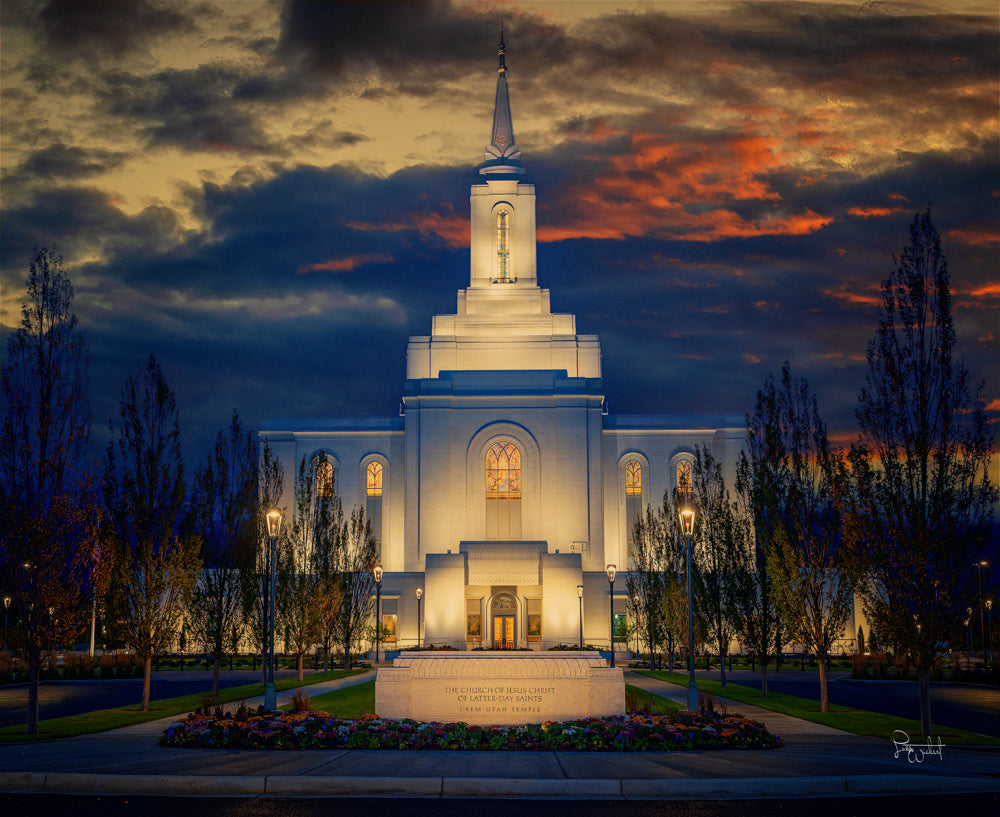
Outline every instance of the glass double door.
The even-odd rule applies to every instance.
[[[515,617],[512,615],[495,615],[493,619],[493,649],[498,650],[513,650],[515,647]]]

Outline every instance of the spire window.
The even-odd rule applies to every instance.
[[[511,283],[510,256],[510,214],[508,210],[502,209],[497,213],[496,220],[497,246],[497,266],[495,283]]]

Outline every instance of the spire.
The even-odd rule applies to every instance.
[[[505,62],[505,44],[503,36],[503,27],[501,23],[500,39],[498,50],[498,76],[493,120],[490,143],[485,150],[486,164],[479,170],[483,174],[505,173],[524,174],[524,169],[520,167],[520,151],[514,139],[506,74],[507,70]]]

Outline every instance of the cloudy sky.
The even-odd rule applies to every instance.
[[[119,386],[148,353],[156,354],[179,401],[187,459],[200,459],[234,407],[253,426],[266,417],[397,414],[409,334],[429,334],[432,314],[454,312],[456,290],[468,282],[469,185],[475,182],[491,124],[499,23],[504,20],[514,131],[538,197],[539,283],[551,290],[553,311],[576,313],[578,331],[601,336],[608,408],[615,414],[663,413],[740,425],[766,375],[785,361],[817,391],[821,411],[840,440],[853,438],[856,397],[866,374],[865,347],[875,328],[879,286],[908,240],[912,217],[930,205],[950,264],[960,351],[975,379],[984,378],[993,417],[1000,416],[998,22],[995,2],[553,2],[547,3],[50,2],[2,1],[2,211],[0,217],[3,331],[15,326],[32,246],[57,245],[76,288],[76,310],[90,341],[92,410],[98,433],[117,412]]]

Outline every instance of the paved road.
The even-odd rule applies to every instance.
[[[136,704],[141,701],[142,679],[93,681],[47,682],[40,685],[40,719],[45,720],[102,709]],[[201,670],[153,672],[150,691],[151,701],[191,694],[207,694],[211,692],[212,672]],[[25,723],[27,711],[27,685],[0,686],[0,727]],[[220,672],[220,689],[253,683],[259,680],[261,673],[248,670],[224,671]],[[276,671],[278,679],[294,676],[294,670]]]
[[[932,684],[931,691],[932,719],[939,725],[1000,737],[1000,689],[970,685]],[[850,681],[850,672],[831,672],[828,686],[831,703],[919,720],[919,694],[916,682],[869,682],[861,683]],[[815,700],[819,699],[818,672],[784,671],[768,673],[768,690]],[[727,673],[727,680],[760,690],[760,672],[735,671]],[[719,680],[720,672],[696,672],[695,679],[703,677]],[[676,672],[674,676],[683,679],[685,675]]]
[[[341,817],[370,817],[375,813],[405,817],[537,817],[695,817],[743,817],[747,815],[766,817],[794,814],[804,810],[805,801],[772,799],[758,800],[583,801],[571,799],[511,800],[486,798],[466,799],[341,798],[332,803],[328,798],[291,799],[279,798],[256,799],[175,797],[54,795],[50,794],[0,794],[0,811],[6,814],[71,814],[75,817],[185,817],[244,817],[251,814],[263,817],[319,817],[334,813]],[[847,815],[948,814],[956,811],[979,814],[997,813],[1000,808],[1000,794],[963,794],[931,795],[925,794],[869,797],[809,798],[807,809],[810,817],[843,817]]]

